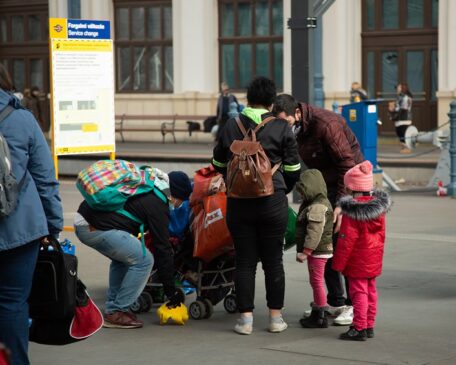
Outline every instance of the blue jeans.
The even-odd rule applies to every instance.
[[[75,226],[75,232],[80,241],[86,245],[91,247],[112,260],[110,265],[109,280],[109,286],[105,308],[105,313],[111,313],[117,311],[128,311],[130,306],[138,297],[144,288],[148,280],[153,264],[153,256],[147,249],[145,258],[143,255],[141,242],[135,237],[127,232],[120,230],[112,230],[106,231],[94,230],[90,231],[89,226]]]
[[[27,302],[31,289],[32,281],[37,259],[39,245],[39,241],[35,241],[11,250],[0,251],[0,342],[2,342],[12,351],[12,365],[29,365],[28,352],[28,340],[29,334],[28,317],[29,311]]]

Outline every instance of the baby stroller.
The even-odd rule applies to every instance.
[[[191,207],[190,222],[183,237],[170,239],[174,249],[174,259],[176,285],[182,288],[185,294],[196,292],[196,300],[189,304],[189,314],[194,319],[210,318],[213,313],[213,307],[223,300],[225,310],[229,313],[237,313],[237,308],[234,287],[235,264],[233,243],[226,224],[226,198],[222,176],[211,167],[207,167],[196,172],[194,179],[193,193],[187,207]],[[165,300],[162,286],[159,281],[156,270],[154,269],[143,292],[131,308],[133,312],[149,311],[154,303],[163,303]],[[146,239],[149,243],[151,249],[151,241]]]
[[[181,288],[186,296],[196,292],[196,300],[190,303],[189,308],[189,313],[192,318],[197,320],[210,318],[214,311],[213,307],[222,301],[225,309],[229,313],[237,313],[236,299],[234,289],[234,283],[235,263],[234,254],[232,250],[217,257],[208,262],[204,262],[202,259],[193,257],[193,247],[189,250],[192,245],[192,234],[188,232],[184,240],[180,242],[172,241],[175,254],[175,278],[176,286]],[[151,311],[154,303],[162,303],[166,300],[162,285],[160,282],[156,268],[154,268],[143,291],[135,302],[131,305],[130,309],[136,313]],[[146,245],[150,248],[150,240],[146,237]]]

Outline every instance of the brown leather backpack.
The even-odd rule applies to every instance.
[[[274,189],[272,177],[279,167],[280,163],[271,168],[271,163],[264,150],[261,144],[256,138],[256,132],[267,123],[275,119],[274,117],[268,117],[253,129],[246,130],[238,116],[236,122],[244,137],[244,140],[234,140],[231,145],[230,149],[232,156],[228,164],[227,175],[227,196],[231,198],[255,198],[269,196],[274,193]]]

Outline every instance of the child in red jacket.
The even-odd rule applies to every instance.
[[[374,338],[374,328],[377,305],[376,277],[381,274],[385,239],[385,214],[389,210],[391,203],[390,197],[386,192],[373,189],[373,169],[370,161],[364,161],[346,172],[344,179],[344,184],[351,195],[343,197],[339,202],[343,216],[336,250],[334,254],[332,268],[341,272],[348,278],[349,284],[350,297],[353,303],[354,313],[353,324],[347,332],[340,335],[340,339],[347,340],[364,341],[368,338]]]

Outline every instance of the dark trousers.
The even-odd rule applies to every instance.
[[[405,133],[407,129],[410,125],[402,125],[395,127],[396,133],[401,143],[405,143]]]
[[[11,250],[0,251],[0,342],[2,342],[12,351],[12,365],[29,365],[28,352],[28,339],[29,335],[28,318],[29,311],[27,302],[31,289],[33,274],[35,269],[37,258],[39,245],[39,241],[35,241]]]
[[[344,293],[344,288],[342,282],[342,275],[338,272],[332,269],[332,257],[327,262],[325,268],[325,281],[328,292],[327,301],[330,306],[337,307],[345,305],[352,305],[350,298],[348,297],[349,289],[349,283],[347,278],[345,278],[345,288],[347,295],[347,299],[345,298]],[[336,250],[338,234],[333,234],[333,247],[334,251]]]
[[[256,270],[258,261],[262,262],[265,278],[267,305],[269,309],[282,309],[284,304],[285,276],[283,265],[283,243],[287,222],[287,212],[288,202],[284,192],[278,192],[269,197],[254,199],[228,199],[227,212],[227,224],[233,238],[236,254],[236,267],[235,286],[238,310],[242,313],[254,311],[255,282]]]

